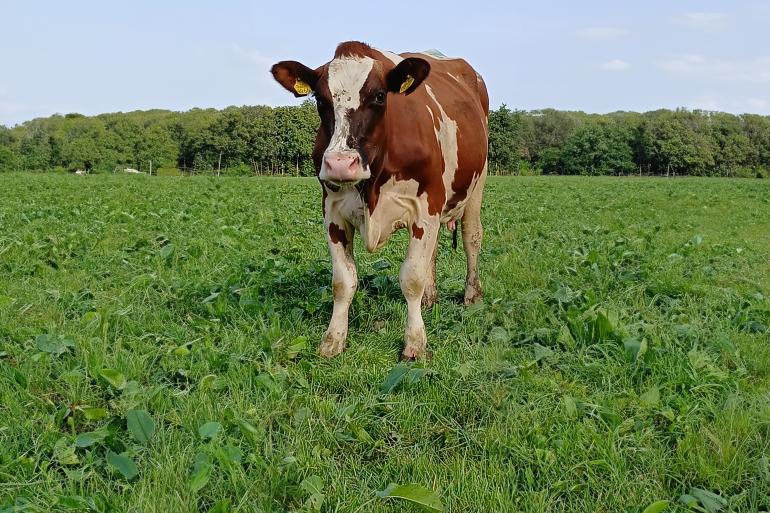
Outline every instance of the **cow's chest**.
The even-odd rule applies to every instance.
[[[426,194],[417,195],[418,183],[413,180],[396,181],[393,177],[380,188],[377,204],[371,212],[356,189],[352,188],[329,193],[327,197],[327,215],[332,220],[337,216],[345,220],[358,230],[368,251],[374,251],[382,247],[396,230],[414,226],[421,227],[432,218],[428,213],[428,203]]]

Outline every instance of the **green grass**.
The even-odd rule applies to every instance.
[[[0,511],[15,504],[29,511],[187,512],[192,511],[270,511],[416,512],[414,504],[375,495],[391,482],[420,485],[434,491],[449,512],[640,512],[653,501],[670,500],[667,511],[689,511],[679,496],[712,492],[727,501],[724,511],[770,511],[770,183],[750,180],[702,179],[490,178],[483,213],[486,231],[481,261],[485,303],[463,309],[464,256],[443,232],[438,263],[439,303],[424,314],[433,358],[389,394],[380,392],[400,353],[406,308],[396,278],[407,240],[401,232],[379,254],[369,255],[356,246],[361,283],[353,304],[348,350],[336,359],[322,360],[315,352],[331,312],[330,269],[320,211],[320,190],[315,180],[33,175],[0,175]],[[136,410],[148,412],[155,433],[140,430]],[[134,461],[139,474],[128,481],[115,466],[132,475],[120,453]]]

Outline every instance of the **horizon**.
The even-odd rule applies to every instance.
[[[398,8],[407,2],[397,2],[375,16],[373,11],[347,1],[338,8],[343,13],[355,6],[352,23],[331,27],[321,22],[315,8],[295,7],[290,14],[281,6],[232,1],[217,6],[175,1],[157,7],[145,0],[132,4],[106,5],[84,1],[75,8],[55,3],[3,5],[8,28],[0,36],[5,72],[0,79],[0,124],[11,127],[37,118],[75,113],[91,116],[108,113],[156,110],[183,111],[245,105],[296,105],[300,103],[280,88],[268,73],[271,63],[290,58],[314,67],[328,61],[339,41],[363,40],[378,48],[401,52],[436,48],[447,55],[464,57],[486,78],[493,109],[505,104],[512,110],[534,111],[548,109],[599,114],[684,109],[770,116],[770,51],[762,39],[762,28],[770,22],[770,6],[752,0],[731,5],[687,0],[671,4],[658,0],[644,5],[616,5],[606,0],[578,6],[562,0],[539,6],[484,1],[473,10],[443,1]]]
[[[184,110],[173,110],[159,107],[126,111],[111,111],[88,114],[77,112],[56,112],[48,116],[44,116],[22,121],[16,125],[6,125],[9,129],[18,126],[22,126],[27,123],[42,119],[57,117],[77,116],[94,117],[116,115],[127,115],[135,113],[165,112],[178,114],[182,114],[197,110],[214,110],[219,112],[233,108],[237,109],[249,107],[271,107],[269,108],[296,106],[291,105],[243,104],[241,105],[229,105],[222,107],[194,107]],[[752,112],[733,113],[715,110],[693,109],[683,107],[654,109],[645,111],[627,110],[618,110],[607,112],[590,112],[578,110],[572,110],[558,109],[551,107],[536,108],[527,110],[521,109],[515,109],[504,103],[491,110],[497,110],[504,106],[512,112],[522,112],[532,116],[539,112],[554,111],[571,114],[583,114],[589,116],[609,116],[615,114],[638,114],[643,115],[661,111],[678,112],[682,111],[694,113],[713,114],[727,114],[735,116],[756,115],[770,118],[770,114],[759,114]],[[313,102],[313,100],[307,99],[305,101]]]

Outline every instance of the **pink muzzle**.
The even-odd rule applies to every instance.
[[[359,155],[354,153],[342,153],[337,152],[333,153],[329,153],[324,156],[323,164],[326,169],[327,178],[332,181],[340,183],[356,181],[360,180],[363,172]]]

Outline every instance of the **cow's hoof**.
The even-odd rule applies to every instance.
[[[421,360],[427,360],[433,358],[433,352],[425,348],[421,353],[414,351],[409,352],[408,353],[406,349],[401,355],[400,360],[403,362],[407,362]]]
[[[477,280],[475,283],[466,284],[464,296],[464,305],[468,306],[481,301],[482,297],[482,293],[480,284]]]
[[[421,323],[417,326],[409,326],[409,324],[405,330],[404,343],[404,348],[402,354],[402,358],[413,360],[422,358],[427,352],[427,338],[424,326]]]
[[[345,338],[335,337],[334,335],[327,332],[324,336],[321,344],[319,350],[320,355],[328,358],[336,356],[342,352],[345,348]]]
[[[482,295],[479,293],[478,293],[470,295],[466,295],[464,299],[464,304],[465,306],[469,306],[478,302],[482,300]]]

